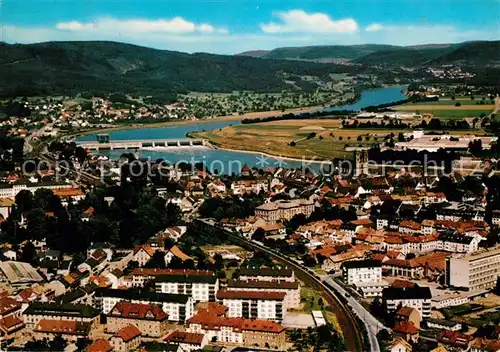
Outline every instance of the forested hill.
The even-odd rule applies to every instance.
[[[351,46],[339,45],[313,46],[297,47],[287,47],[279,48],[269,51],[262,51],[258,50],[245,52],[240,54],[242,56],[249,56],[260,57],[270,59],[285,59],[308,60],[344,59],[349,60],[356,59],[375,52],[390,50],[399,47],[388,45],[367,44],[365,45],[349,45]]]
[[[0,42],[0,76],[2,80],[0,87],[0,96],[67,94],[89,91],[106,93],[113,92],[155,94],[190,91],[229,92],[236,90],[246,90],[274,92],[291,87],[287,81],[294,80],[301,76],[315,76],[319,79],[327,77],[329,73],[345,72],[356,69],[338,65],[282,60],[264,60],[259,58],[205,54],[189,54],[171,51],[159,50],[132,45],[112,42],[48,42],[28,45],[11,45]],[[302,86],[299,78],[298,83],[294,84],[295,89],[315,89],[316,86],[304,81]]]
[[[436,65],[457,64],[471,66],[500,66],[500,41],[478,41],[455,44],[441,44],[410,46],[405,47],[401,46],[381,45],[372,44],[343,46],[339,45],[280,48],[269,51],[251,51],[238,54],[246,56],[257,56],[268,59],[273,58],[312,61],[325,61],[339,59],[359,64],[373,66],[409,66],[414,67],[428,65]]]

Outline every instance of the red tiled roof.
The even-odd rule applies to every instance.
[[[46,319],[41,319],[37,324],[34,329],[35,332],[50,333],[55,333],[77,335],[83,335],[87,336],[90,331],[90,323],[79,322],[75,321],[60,320]]]
[[[410,334],[413,335],[418,333],[420,331],[419,330],[416,326],[411,323],[407,322],[400,322],[395,325],[393,329],[394,331],[406,334]]]
[[[204,270],[182,269],[168,269],[146,268],[137,268],[132,271],[132,276],[153,276],[174,275],[197,276],[214,276],[214,273],[212,271]]]
[[[244,299],[267,300],[283,300],[286,294],[283,292],[258,291],[251,291],[237,290],[233,291],[225,290],[219,290],[217,293],[217,299]]]
[[[392,284],[391,286],[393,287],[397,287],[404,288],[404,287],[409,288],[414,287],[417,285],[414,283],[409,281],[398,279],[396,279]]]
[[[10,297],[4,297],[0,299],[0,315],[4,315],[9,313],[20,309],[21,307],[21,303]]]
[[[1,330],[6,334],[13,332],[22,328],[25,326],[24,322],[18,317],[14,315],[10,315],[6,317],[5,317],[0,320],[0,330]]]
[[[89,345],[86,350],[88,352],[111,352],[113,348],[112,347],[108,340],[102,339],[103,338],[95,340],[91,345]]]
[[[201,345],[203,341],[205,335],[203,334],[186,332],[177,330],[175,331],[174,331],[165,338],[164,341],[174,343],[193,344],[197,345]]]
[[[136,245],[134,248],[133,255],[136,255],[139,251],[144,250],[149,256],[153,256],[154,252],[154,249],[148,244],[144,244],[140,245]]]
[[[409,317],[415,310],[414,308],[408,307],[402,307],[402,308],[398,310],[396,314],[400,316],[404,316]]]
[[[236,331],[251,331],[273,333],[281,333],[286,329],[281,325],[272,321],[255,319],[235,318],[231,318],[214,316],[210,316],[202,313],[198,313],[186,322],[187,326],[191,324],[197,324],[202,325],[202,328],[206,330],[220,330],[221,326],[231,327]]]
[[[136,326],[132,325],[129,325],[119,330],[115,335],[117,337],[121,338],[124,342],[128,342],[142,334],[141,332]]]
[[[439,337],[439,341],[450,344],[456,347],[467,347],[469,343],[473,338],[472,336],[460,333],[460,332],[448,330],[445,330],[440,333]]]
[[[141,304],[126,302],[118,302],[114,307],[108,314],[108,316],[118,317],[132,319],[139,319],[159,321],[163,321],[168,318],[168,314],[164,312],[160,306],[152,304]]]

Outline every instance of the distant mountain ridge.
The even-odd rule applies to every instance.
[[[50,42],[24,45],[0,43],[0,96],[23,96],[79,93],[85,91],[100,93],[120,92],[154,96],[192,91],[211,92],[231,92],[237,90],[248,90],[264,92],[278,92],[289,88],[313,91],[317,88],[316,84],[301,80],[300,76],[326,77],[330,74],[346,72],[345,66],[286,60],[264,60],[259,58],[201,53],[190,54],[165,50],[160,50],[123,43],[95,41],[79,42]],[[292,86],[289,82],[291,77],[296,82]]]
[[[478,41],[455,44],[429,44],[409,46],[400,46],[369,44],[363,45],[351,45],[345,46],[337,45],[321,46],[289,47],[279,48],[268,51],[250,51],[238,55],[252,56],[252,52],[258,52],[260,58],[314,61],[320,61],[326,59],[343,59],[354,63],[366,65],[401,66],[419,66],[431,64],[459,64],[475,66],[480,65],[490,65],[495,66],[499,64],[500,48],[500,41]]]

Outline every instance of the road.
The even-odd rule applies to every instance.
[[[289,258],[281,254],[247,239],[237,235],[225,229],[229,239],[238,244],[243,243],[249,247],[267,254],[287,265],[294,268],[297,275],[302,279],[306,278],[307,284],[323,292],[324,297],[327,301],[335,314],[341,327],[348,351],[354,352],[360,351],[364,351],[363,342],[363,338],[357,321],[354,315],[349,308],[343,302],[339,300],[335,293],[323,283],[323,280],[313,273],[310,269],[303,267]],[[372,338],[369,338],[371,346],[371,351],[376,352],[381,352],[376,338],[372,343]],[[204,219],[197,219],[207,225],[215,227],[217,223],[212,220]],[[370,335],[370,330],[366,327]],[[360,315],[361,320],[364,317]]]
[[[351,307],[362,320],[367,328],[368,334],[372,348],[372,351],[376,351],[379,352],[380,350],[376,336],[379,331],[385,329],[390,330],[381,323],[369,312],[353,297],[349,294],[350,297],[347,299]],[[346,297],[348,293],[343,287],[336,282],[330,276],[325,280],[340,293]]]

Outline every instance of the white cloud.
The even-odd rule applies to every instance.
[[[331,19],[327,14],[321,13],[307,13],[301,10],[291,10],[287,12],[278,12],[275,14],[281,21],[281,23],[270,22],[261,24],[260,27],[265,33],[353,33],[358,31],[358,25],[356,21],[350,18],[338,20]]]
[[[173,34],[206,33],[212,33],[216,32],[222,34],[227,33],[227,29],[216,28],[212,25],[206,23],[198,24],[188,21],[181,17],[175,17],[171,19],[160,19],[156,20],[140,19],[128,19],[100,18],[94,21],[88,23],[84,23],[76,21],[57,23],[56,28],[60,30],[77,31],[91,31],[105,33],[118,33],[123,36],[129,33],[162,33]]]
[[[377,23],[373,23],[365,28],[366,31],[371,32],[375,32],[380,31],[384,29],[384,25],[383,27],[382,25]]]
[[[366,32],[364,37],[367,42],[374,43],[398,45],[414,45],[444,43],[456,43],[474,40],[498,40],[499,35],[498,31],[478,30],[463,30],[451,25],[391,25],[373,24],[365,28]]]

